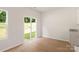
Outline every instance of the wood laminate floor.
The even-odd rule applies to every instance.
[[[39,38],[37,39],[32,40],[28,41],[25,41],[24,44],[18,46],[14,48],[10,49],[4,52],[73,52],[74,50],[74,48],[70,45],[71,44],[65,41],[58,40],[47,38]]]

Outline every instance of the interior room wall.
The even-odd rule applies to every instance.
[[[43,27],[42,25],[43,29],[42,28],[43,32],[42,30],[43,33],[43,36],[46,37],[47,37],[60,40],[69,40],[70,38],[70,34],[69,29],[79,27],[77,26],[76,17],[76,8],[66,8],[68,7],[65,8],[61,7],[63,8],[59,8],[53,11],[54,10],[46,12],[42,14],[43,16],[42,15],[43,24],[42,22]]]

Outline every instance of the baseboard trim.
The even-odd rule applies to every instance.
[[[20,45],[24,43],[23,42],[19,42],[21,43],[16,44],[4,49],[0,50],[2,52],[4,52],[15,47]]]
[[[53,39],[64,41],[68,41],[70,40],[61,39],[49,36],[44,35],[43,37],[47,37]]]

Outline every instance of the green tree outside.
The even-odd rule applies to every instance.
[[[6,21],[6,12],[4,11],[0,11],[0,23],[5,23]]]

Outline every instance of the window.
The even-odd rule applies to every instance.
[[[7,33],[7,29],[6,31],[7,27],[7,12],[4,10],[0,10],[0,40],[5,39],[7,35],[6,36]]]
[[[37,34],[37,23],[36,18],[32,17],[24,17],[24,38],[27,39],[31,39],[36,38]]]

